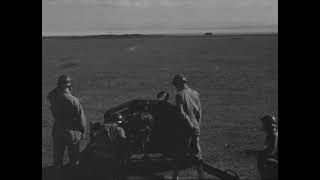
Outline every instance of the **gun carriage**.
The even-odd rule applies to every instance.
[[[130,154],[142,154],[147,155],[151,153],[159,153],[163,155],[170,156],[174,153],[177,132],[182,133],[181,128],[178,123],[176,107],[172,104],[165,101],[152,100],[138,99],[133,100],[109,109],[104,113],[104,123],[90,123],[90,141],[92,141],[96,129],[104,124],[111,122],[116,123],[124,129],[126,136]]]

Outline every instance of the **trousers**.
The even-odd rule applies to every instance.
[[[266,157],[265,156],[260,154],[258,157],[257,165],[258,169],[261,179],[262,180],[277,180],[278,178],[278,160],[274,158]]]
[[[187,154],[189,154],[192,165],[195,166],[196,169],[199,176],[199,180],[204,178],[204,173],[203,166],[201,148],[200,150],[199,136],[197,135],[189,135],[191,136],[187,136],[180,138],[180,143],[177,143],[178,147],[177,146],[175,150],[176,150],[173,168],[173,179],[177,179],[179,171],[183,168],[184,163],[187,159]]]
[[[77,165],[79,161],[80,155],[80,146],[81,132],[73,130],[58,130],[54,129],[52,133],[53,141],[53,154],[54,166],[58,167],[62,167],[63,165],[63,161],[65,149],[67,149],[68,154],[69,158],[69,164],[72,166]]]

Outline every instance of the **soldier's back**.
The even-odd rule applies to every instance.
[[[72,125],[75,114],[75,105],[79,102],[77,98],[73,96],[69,93],[64,92],[57,89],[56,89],[49,93],[48,98],[50,102],[50,108],[53,116],[55,120],[55,124],[64,128],[72,128]]]
[[[178,97],[179,95],[181,98],[184,110],[188,115],[192,121],[195,123],[198,127],[201,121],[200,116],[201,112],[200,95],[198,92],[190,88],[186,88],[178,93]]]

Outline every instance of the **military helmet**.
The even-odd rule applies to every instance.
[[[172,81],[172,85],[173,83],[174,85],[178,83],[184,83],[188,82],[187,78],[181,74],[176,74],[173,79]]]
[[[58,79],[57,85],[61,87],[66,87],[71,86],[71,77],[67,75],[61,75]]]
[[[167,101],[169,98],[169,93],[168,93],[164,91],[160,91],[157,95],[157,100],[162,100]]]
[[[260,119],[264,124],[271,125],[273,127],[277,127],[278,125],[278,118],[274,115],[267,114],[269,115],[265,115]]]
[[[122,122],[124,119],[121,113],[114,113],[113,115],[112,113],[111,120],[113,122]]]

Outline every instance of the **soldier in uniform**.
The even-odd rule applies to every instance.
[[[105,119],[105,123],[102,125],[99,123],[90,123],[90,142],[83,152],[82,161],[81,159],[82,169],[84,166],[88,176],[92,178],[94,177],[99,178],[111,179],[124,178],[125,174],[125,165],[129,157],[128,146],[124,129],[118,124],[125,123],[123,118],[120,113],[116,113],[111,115],[109,119]]]
[[[50,108],[54,121],[52,129],[53,145],[53,149],[54,167],[63,167],[63,158],[66,147],[68,148],[69,163],[72,167],[78,165],[79,160],[80,156],[80,140],[84,137],[86,128],[86,121],[84,113],[81,105],[78,98],[74,97],[71,93],[71,76],[63,75],[58,78],[57,87],[50,92],[47,97],[50,104]]]
[[[271,115],[265,115],[260,119],[262,123],[262,128],[266,134],[265,145],[265,149],[258,154],[258,169],[262,180],[265,180],[278,179],[278,120],[275,116]]]
[[[176,96],[176,105],[178,109],[178,120],[181,125],[185,127],[183,131],[179,131],[183,133],[182,135],[180,147],[176,148],[181,152],[177,152],[176,161],[173,172],[173,179],[178,179],[178,172],[182,162],[186,157],[187,152],[189,151],[192,162],[196,167],[199,179],[204,179],[204,174],[202,162],[202,158],[200,146],[199,141],[200,131],[201,115],[201,111],[200,94],[196,91],[187,86],[187,80],[183,75],[178,74],[174,76],[172,83],[176,88],[178,92]]]

